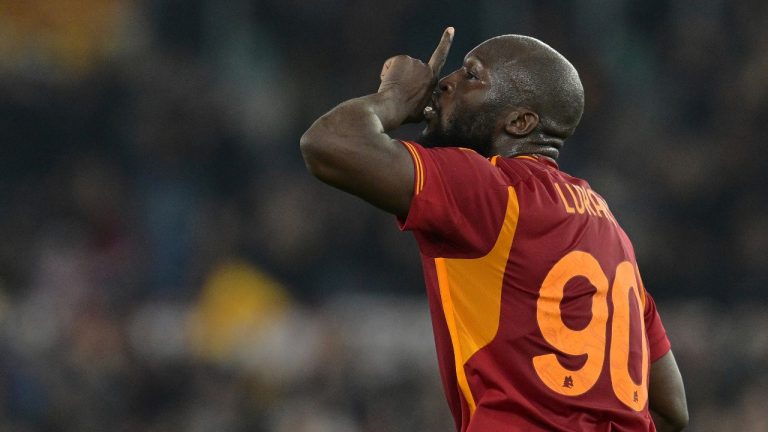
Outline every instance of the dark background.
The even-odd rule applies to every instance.
[[[393,218],[314,180],[305,171],[298,147],[299,137],[315,118],[343,100],[375,91],[382,61],[400,52],[427,60],[446,25],[456,26],[456,37],[445,71],[458,67],[464,54],[481,41],[504,32],[537,36],[568,57],[580,72],[586,90],[586,112],[559,160],[562,170],[587,179],[605,198],[634,243],[646,286],[657,300],[688,389],[692,431],[766,431],[768,395],[768,199],[764,136],[768,119],[768,3],[759,1],[437,1],[140,0],[0,0],[0,413],[1,431],[445,431],[452,425],[440,386],[415,241],[398,231]]]

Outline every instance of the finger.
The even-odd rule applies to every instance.
[[[380,76],[382,80],[388,72],[390,68],[392,68],[397,62],[401,62],[409,60],[414,60],[409,57],[405,55],[398,55],[390,58],[384,63]]]
[[[383,79],[386,73],[389,69],[391,67],[393,60],[394,62],[394,57],[392,57],[385,61],[380,74],[380,78]]]
[[[440,71],[445,63],[450,49],[454,33],[454,27],[448,27],[444,32],[440,41],[437,46],[428,63],[429,66],[432,70],[435,76],[438,76]]]

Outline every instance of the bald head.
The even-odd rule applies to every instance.
[[[486,63],[495,79],[491,91],[491,98],[503,107],[525,107],[539,115],[539,123],[532,133],[533,140],[537,132],[545,139],[563,140],[571,135],[580,121],[584,105],[584,91],[577,71],[567,59],[548,45],[534,38],[518,35],[503,35],[488,40],[478,46],[469,53],[467,57],[476,56]]]

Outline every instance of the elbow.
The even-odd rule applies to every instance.
[[[321,151],[322,147],[320,139],[313,126],[300,137],[300,150],[306,166],[309,172],[316,176],[318,172],[321,158]]]
[[[327,142],[326,137],[318,129],[316,123],[303,134],[300,140],[300,150],[307,169],[312,175],[322,180],[325,178],[328,167],[329,153],[331,149]]]

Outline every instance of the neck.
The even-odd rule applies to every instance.
[[[521,155],[541,155],[555,160],[559,155],[559,146],[553,143],[541,143],[521,142],[517,141],[511,142],[507,141],[504,145],[498,145],[494,142],[493,150],[494,154],[498,154],[504,157],[513,157]]]

